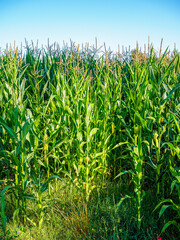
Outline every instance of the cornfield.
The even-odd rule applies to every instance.
[[[70,47],[64,46],[61,50],[58,45],[50,45],[45,49],[26,44],[24,51],[14,48],[7,48],[0,53],[0,180],[1,216],[2,239],[6,239],[7,234],[6,225],[8,220],[6,214],[6,198],[11,195],[13,214],[13,219],[26,225],[30,220],[27,213],[28,201],[34,201],[39,209],[38,225],[41,229],[48,202],[44,200],[44,192],[49,203],[54,202],[53,193],[57,191],[57,186],[62,183],[75,188],[83,193],[87,205],[94,192],[105,187],[108,182],[123,182],[127,184],[132,183],[133,189],[130,194],[118,193],[123,195],[116,204],[116,212],[118,212],[126,201],[132,201],[136,210],[137,228],[140,232],[145,216],[142,217],[142,204],[147,191],[151,188],[155,189],[153,197],[159,199],[156,208],[151,210],[163,216],[167,213],[166,209],[171,208],[174,212],[174,218],[164,223],[163,232],[175,225],[180,231],[180,89],[180,56],[176,49],[171,53],[168,49],[163,53],[157,53],[152,46],[148,46],[148,52],[139,50],[138,43],[135,51],[114,54],[106,50],[98,56],[100,49],[86,45],[81,48],[72,43]]]

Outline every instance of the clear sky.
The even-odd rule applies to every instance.
[[[22,41],[24,46],[24,39],[36,41],[38,39],[40,44],[46,45],[49,37],[50,43],[57,42],[62,46],[63,40],[70,44],[70,39],[77,44],[81,44],[87,42],[91,45],[95,43],[95,36],[98,41],[98,46],[106,43],[107,48],[110,46],[112,50],[118,51],[118,44],[128,47],[135,48],[137,39],[142,48],[148,41],[148,35],[156,50],[159,50],[161,38],[164,38],[163,45],[165,49],[168,45],[172,50],[175,42],[180,52],[180,0],[89,0],[29,0],[0,0],[0,47],[4,48],[7,43],[13,43],[15,39],[18,46]]]

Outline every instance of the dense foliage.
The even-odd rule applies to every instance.
[[[143,220],[141,210],[143,200],[149,190],[153,189],[154,199],[159,199],[156,211],[160,210],[160,216],[166,214],[166,209],[171,208],[175,212],[174,217],[165,223],[163,230],[173,224],[180,230],[180,108],[180,55],[175,51],[169,55],[166,49],[163,55],[158,56],[153,49],[147,53],[140,53],[137,48],[127,56],[118,54],[113,55],[106,52],[99,57],[97,49],[80,48],[73,46],[61,49],[50,46],[46,50],[27,45],[25,51],[21,52],[17,49],[7,49],[1,53],[0,60],[0,170],[1,223],[4,239],[7,234],[6,226],[7,220],[5,206],[6,194],[12,197],[13,218],[26,224],[29,220],[27,212],[28,201],[35,201],[39,210],[38,226],[42,226],[47,207],[44,203],[43,193],[47,191],[49,203],[53,201],[53,195],[60,180],[65,181],[68,186],[72,186],[84,193],[85,199],[88,204],[93,192],[103,188],[109,182],[116,183],[120,181],[128,185],[132,184],[131,192],[127,194],[119,193],[123,195],[116,204],[116,210],[121,209],[125,201],[133,201],[136,213],[137,227],[140,231]]]

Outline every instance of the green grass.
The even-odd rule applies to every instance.
[[[10,235],[15,236],[15,232],[20,232],[19,238],[24,239],[155,239],[158,234],[164,239],[177,239],[179,235],[180,205],[180,121],[180,54],[175,50],[171,53],[167,50],[162,54],[158,54],[151,48],[148,53],[143,53],[136,48],[127,59],[123,54],[112,55],[106,51],[101,57],[97,55],[98,50],[87,47],[80,49],[73,44],[70,48],[61,49],[50,46],[45,49],[26,45],[26,51],[22,53],[17,49],[7,49],[0,54],[0,195],[1,207],[0,216],[1,239],[10,239]]]
[[[159,220],[157,212],[152,213],[152,210],[157,204],[159,200],[154,198],[155,192],[149,190],[147,193],[142,206],[142,213],[143,219],[141,229],[141,231],[138,231],[135,204],[131,201],[124,202],[121,208],[116,212],[116,207],[118,202],[123,194],[124,193],[131,194],[131,186],[128,188],[126,184],[114,183],[107,183],[105,188],[101,189],[100,194],[95,189],[87,205],[82,194],[74,188],[70,189],[65,185],[63,186],[59,183],[57,187],[58,192],[52,196],[53,201],[46,210],[43,225],[39,229],[38,224],[39,212],[36,203],[33,201],[29,202],[27,214],[29,220],[25,225],[20,222],[12,221],[12,217],[13,210],[11,206],[12,202],[7,199],[7,216],[9,220],[6,228],[11,232],[10,236],[18,235],[18,239],[66,239],[155,239],[163,225],[164,222],[173,217],[173,212],[169,212],[167,217]],[[177,239],[178,233],[176,229],[172,228],[170,233],[167,232],[163,234],[163,239]],[[55,187],[55,182],[52,186]]]

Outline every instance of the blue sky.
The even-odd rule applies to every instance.
[[[180,51],[180,0],[131,0],[90,0],[73,0],[23,0],[0,0],[0,47],[4,48],[7,43],[13,43],[15,39],[17,45],[24,44],[24,39],[36,41],[38,39],[40,44],[46,45],[49,37],[50,43],[57,42],[62,46],[63,40],[70,44],[70,39],[76,43],[81,44],[87,42],[91,45],[95,43],[95,36],[98,41],[98,46],[103,45],[104,41],[108,49],[109,45],[113,51],[118,51],[118,43],[122,48],[122,44],[127,47],[130,45],[132,49],[136,46],[137,39],[140,46],[144,48],[144,43],[148,43],[148,35],[156,50],[159,50],[161,38],[165,39],[163,42],[164,50],[168,45],[172,50],[175,42],[178,50]]]

